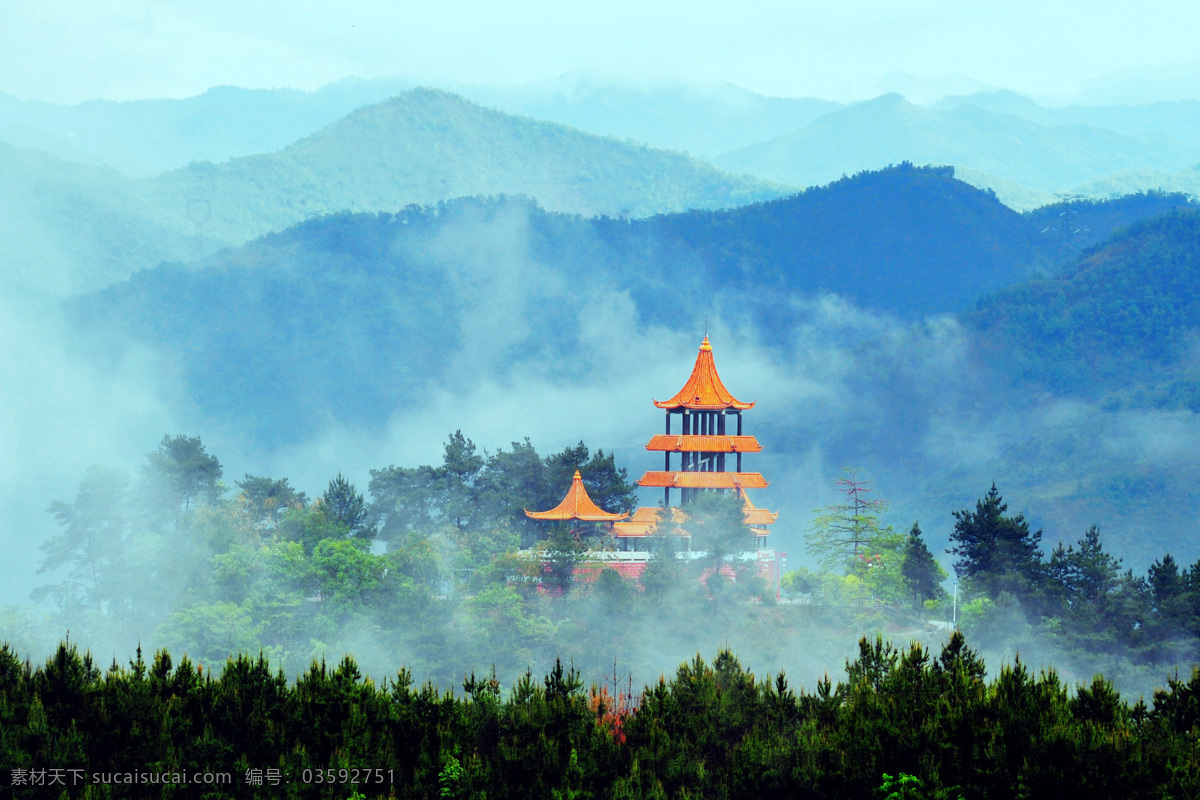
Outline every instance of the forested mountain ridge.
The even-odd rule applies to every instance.
[[[341,79],[312,91],[215,86],[194,97],[119,102],[98,100],[66,105],[19,99],[0,91],[0,140],[16,146],[34,147],[78,163],[107,164],[135,177],[147,177],[197,161],[219,161],[281,149],[362,107],[379,103],[428,82],[402,77]],[[491,108],[562,124],[594,134],[644,142],[652,147],[691,153],[699,157],[721,153],[787,133],[840,106],[829,100],[764,96],[728,83],[672,82],[645,84],[573,72],[548,81],[515,86],[482,84],[444,84],[439,87]]]
[[[1010,91],[1002,90],[947,97],[934,104],[933,108],[943,110],[965,105],[971,105],[996,114],[1007,114],[1048,126],[1085,125],[1132,136],[1164,134],[1179,142],[1200,143],[1200,100],[1159,101],[1134,105],[1072,105],[1060,107],[1048,107],[1040,105],[1029,97]]]
[[[1137,223],[1102,244],[1087,249],[1060,273],[984,297],[965,318],[978,335],[980,351],[1000,369],[1019,381],[1042,384],[1057,391],[1096,397],[1110,393],[1124,402],[1146,403],[1158,408],[1185,408],[1200,412],[1200,387],[1193,365],[1200,315],[1200,213],[1189,208]]]
[[[194,234],[182,213],[177,221],[164,220],[154,202],[139,186],[110,168],[70,163],[33,149],[13,147],[0,142],[0,177],[5,187],[0,196],[0,226],[6,234],[0,240],[0,255],[6,268],[0,274],[0,287],[61,295],[84,289],[98,288],[137,269],[152,266],[164,260],[180,260],[196,256]]]
[[[84,330],[114,328],[180,356],[196,399],[205,408],[273,440],[291,439],[287,422],[330,414],[344,422],[380,424],[394,399],[452,379],[437,369],[463,347],[473,315],[502,318],[511,341],[492,357],[509,368],[529,358],[551,366],[569,364],[578,343],[577,319],[615,291],[628,293],[642,326],[690,327],[707,313],[722,313],[730,324],[749,325],[772,347],[783,347],[796,321],[793,302],[799,297],[830,293],[906,318],[957,310],[972,302],[982,287],[1000,288],[1049,265],[1043,242],[1024,219],[992,198],[936,170],[903,167],[846,180],[789,198],[726,211],[664,215],[642,220],[579,217],[552,213],[523,198],[466,199],[390,214],[321,217],[188,266],[164,265],[84,298],[77,305]],[[303,375],[289,367],[301,357],[312,371]],[[677,312],[664,318],[660,304],[668,298]]]

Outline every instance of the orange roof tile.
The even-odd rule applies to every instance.
[[[760,473],[712,472],[679,472],[651,471],[644,474],[638,485],[646,487],[693,488],[765,488],[768,484]]]
[[[616,522],[613,526],[615,535],[620,538],[638,538],[650,536],[655,528],[655,523],[635,522]]]
[[[694,368],[688,380],[680,391],[668,401],[653,401],[656,407],[666,409],[684,408],[703,410],[716,410],[732,408],[742,410],[752,408],[756,403],[737,401],[725,387],[716,371],[710,343],[706,335],[700,347]]]
[[[761,446],[753,436],[739,436],[717,435],[702,436],[698,435],[675,435],[659,434],[653,436],[645,449],[652,451],[685,452],[724,452],[728,453],[745,452],[761,452]]]
[[[620,538],[638,538],[654,535],[663,513],[662,507],[639,507],[633,514],[629,521],[614,523],[614,534]],[[739,491],[744,501],[745,521],[748,526],[757,526],[773,524],[777,520],[778,512],[772,512],[753,506],[746,497],[745,492]],[[671,519],[676,527],[668,528],[669,532],[686,535],[686,530],[682,529],[687,523],[687,513],[676,507],[670,507]],[[760,527],[750,527],[751,532],[757,536],[768,536],[771,531]]]
[[[611,521],[622,520],[628,517],[629,513],[615,514],[602,510],[590,499],[583,484],[580,471],[576,470],[571,484],[562,502],[553,509],[542,512],[531,512],[526,508],[525,512],[528,517],[540,520],[556,520]]]
[[[739,487],[739,493],[742,498],[744,503],[743,507],[746,523],[752,525],[767,525],[775,523],[779,515],[779,512],[771,512],[765,509],[760,509],[753,505],[744,489]]]
[[[624,538],[649,536],[654,534],[663,514],[663,508],[656,507],[640,507],[635,510],[629,521],[614,523],[614,532],[616,536]],[[677,507],[671,507],[669,511],[671,520],[677,526],[686,522],[687,515]],[[669,532],[681,533],[678,528],[669,528]]]

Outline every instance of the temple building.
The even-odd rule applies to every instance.
[[[754,507],[745,490],[765,488],[768,484],[761,473],[743,471],[743,453],[760,453],[762,449],[755,437],[744,435],[742,412],[754,408],[755,402],[741,402],[726,388],[716,369],[711,343],[705,335],[691,374],[681,389],[667,401],[653,401],[655,406],[665,411],[665,432],[652,437],[645,449],[663,453],[663,471],[647,471],[638,482],[638,486],[664,489],[661,506],[637,508],[629,522],[614,524],[614,532],[624,550],[630,549],[630,540],[652,535],[661,522],[665,510],[669,510],[673,527],[685,529],[686,508],[698,492],[706,490],[736,490],[743,500],[747,523],[753,527],[759,549],[764,549],[769,531],[763,526],[775,523],[778,514]],[[678,506],[672,506],[672,490],[678,490]],[[672,469],[672,454],[678,454],[678,469]],[[673,417],[678,417],[678,425],[673,427]]]
[[[742,414],[756,404],[737,400],[723,383],[715,367],[712,346],[705,335],[690,377],[676,394],[667,401],[653,401],[656,407],[665,411],[665,433],[652,436],[645,449],[663,454],[663,470],[646,472],[637,484],[644,488],[662,488],[662,505],[638,508],[632,515],[604,512],[589,499],[578,470],[564,499],[556,508],[543,512],[525,512],[531,519],[602,522],[610,527],[617,544],[614,550],[597,552],[592,557],[629,577],[640,577],[652,555],[641,543],[648,537],[663,534],[680,535],[686,540],[682,551],[690,551],[690,536],[687,532],[688,507],[701,491],[736,491],[743,504],[744,518],[755,538],[756,550],[748,556],[757,562],[757,573],[775,587],[781,568],[781,555],[768,547],[769,526],[776,522],[778,514],[755,506],[746,491],[768,487],[762,473],[743,471],[743,454],[755,454],[763,450],[755,438],[744,434]]]

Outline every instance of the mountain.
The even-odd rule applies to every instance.
[[[1164,216],[1176,210],[1196,210],[1197,202],[1186,194],[1152,191],[1123,195],[1102,200],[1075,197],[1045,205],[1028,212],[1024,215],[1036,228],[1039,236],[1053,242],[1055,256],[1061,261],[1071,260],[1081,251],[1103,243],[1120,230],[1142,221]]]
[[[1122,69],[1083,81],[1077,96],[1079,102],[1090,105],[1125,104],[1143,103],[1149,101],[1173,101],[1200,97],[1200,58],[1194,58],[1185,62],[1176,64],[1134,67]]]
[[[1061,191],[1117,171],[1136,168],[1179,169],[1200,160],[1200,146],[1181,144],[1159,133],[1132,137],[1085,125],[1044,126],[1007,114],[996,114],[968,104],[942,110],[915,106],[898,95],[887,95],[825,115],[792,134],[719,156],[712,161],[723,168],[796,185],[821,184],[842,175],[904,161],[968,167],[1039,190]]]
[[[1173,192],[1186,194],[1195,197],[1200,197],[1200,165],[1173,171],[1165,171],[1149,169],[1125,170],[1089,182],[1076,188],[1078,193],[1096,197],[1120,195],[1142,192]]]
[[[416,79],[395,77],[370,79],[346,78],[308,92],[292,89],[248,89],[222,85],[190,98],[116,102],[95,100],[68,106],[24,100],[0,92],[0,141],[19,147],[34,147],[73,162],[112,166],[131,176],[147,177],[198,161],[219,161],[278,150],[365,106],[373,105],[423,84]],[[563,124],[592,133],[640,142],[658,148],[690,152],[699,157],[710,156],[791,132],[841,104],[818,99],[765,97],[725,82],[643,84],[573,72],[551,81],[522,85],[450,84],[443,87],[482,105],[511,113]]]
[[[1192,206],[1134,224],[1103,243],[1084,251],[1066,268],[1057,274],[987,296],[967,317],[985,356],[993,359],[1003,352],[1003,371],[1018,381],[1048,386],[1055,391],[1093,397],[1112,395],[1130,400],[1138,398],[1160,408],[1184,407],[1200,413],[1200,379],[1195,370],[1196,337],[1200,324],[1200,213]]]
[[[551,365],[573,363],[580,334],[570,321],[586,313],[591,298],[627,294],[641,323],[689,329],[707,313],[756,328],[772,347],[784,347],[796,322],[795,299],[834,292],[866,307],[911,319],[966,307],[984,290],[1010,285],[1049,263],[1029,222],[991,197],[935,170],[902,167],[850,179],[784,199],[723,211],[694,211],[639,220],[581,217],[550,212],[523,198],[467,199],[390,214],[347,214],[318,218],[188,266],[162,265],[84,299],[78,309],[87,329],[113,329],[181,355],[193,396],[209,413],[275,444],[293,439],[295,422],[332,417],[347,425],[380,425],[392,410],[388,398],[424,394],[451,378],[438,371],[471,344],[475,319],[500,317],[508,349],[491,358]],[[673,311],[664,319],[661,305],[669,298]]]
[[[593,133],[631,139],[659,148],[684,151],[703,159],[789,133],[842,106],[836,102],[812,98],[766,97],[726,82],[643,84],[572,73],[551,81],[517,86],[465,86],[453,88],[475,102],[515,113],[564,124]]]
[[[32,292],[61,295],[102,286],[137,269],[151,266],[165,260],[180,260],[199,256],[194,231],[183,214],[167,215],[144,186],[125,177],[112,168],[74,164],[33,149],[13,147],[0,142],[0,180],[6,189],[0,193],[0,226],[6,234],[0,238],[0,259],[4,265],[0,285],[8,293]]]
[[[426,204],[466,195],[521,194],[536,198],[546,209],[587,215],[642,216],[694,208],[723,208],[781,195],[785,187],[733,176],[687,156],[587,134],[567,127],[485,109],[447,92],[418,88],[380,104],[361,109],[278,152],[241,158],[220,164],[196,164],[154,178],[154,191],[180,205],[187,197],[214,197],[212,234],[223,240],[240,240],[281,228],[313,215],[340,211],[397,210],[411,204]]]
[[[487,110],[448,93],[421,89],[360,110],[279,151],[214,163],[201,162],[149,179],[131,180],[110,169],[76,165],[34,151],[0,146],[0,167],[10,179],[9,203],[0,220],[16,234],[10,252],[30,264],[24,279],[47,286],[36,264],[54,264],[54,287],[92,289],[164,260],[192,258],[319,215],[347,211],[390,211],[464,195],[526,194],[553,210],[584,214],[641,215],[737,205],[784,194],[785,187],[727,174],[686,156],[586,134],[567,127]]]
[[[964,105],[970,105],[992,113],[1010,115],[1046,126],[1084,125],[1106,129],[1120,134],[1132,136],[1163,134],[1179,142],[1194,144],[1200,143],[1200,101],[1192,99],[1123,105],[1071,105],[1059,107],[1044,107],[1029,97],[1010,91],[996,91],[944,98],[933,107],[938,110],[948,110]]]

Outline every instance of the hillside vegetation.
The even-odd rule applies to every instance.
[[[1002,370],[1021,381],[1040,383],[1058,391],[1094,396],[1112,393],[1131,402],[1136,397],[1157,407],[1184,407],[1200,412],[1200,383],[1196,379],[1193,365],[1200,314],[1200,214],[1193,210],[1183,210],[1136,224],[1101,245],[1088,249],[1061,273],[986,297],[965,317],[978,335],[979,348]]]
[[[88,357],[114,358],[106,333],[141,341],[177,364],[185,394],[205,418],[269,449],[302,443],[330,428],[381,431],[401,408],[425,413],[438,397],[482,403],[485,387],[532,409],[550,402],[558,415],[582,402],[567,387],[629,392],[638,397],[678,388],[646,371],[672,351],[684,366],[707,314],[756,366],[742,378],[771,411],[755,423],[784,478],[810,473],[812,447],[828,455],[824,470],[865,463],[893,492],[911,498],[905,514],[922,519],[966,501],[965,494],[998,479],[1028,503],[1035,500],[1062,537],[1072,537],[1094,522],[1112,521],[1111,541],[1137,565],[1168,548],[1196,504],[1182,450],[1159,453],[1157,441],[1187,442],[1186,422],[1138,416],[1179,405],[1190,384],[1185,361],[1175,361],[1195,327],[1177,318],[1161,363],[1142,360],[1162,349],[1158,329],[1128,325],[1102,352],[1080,347],[1097,337],[1095,317],[1136,299],[1140,271],[1190,263],[1185,227],[1165,232],[1160,254],[1119,280],[1106,275],[1089,290],[1068,290],[1074,271],[1055,277],[1079,240],[1042,232],[1046,219],[1019,215],[940,170],[901,167],[745,208],[627,220],[555,215],[522,198],[467,199],[390,214],[346,214],[319,218],[191,265],[164,265],[77,301],[73,311]],[[1070,205],[1098,231],[1187,201],[1150,196]],[[634,413],[598,412],[626,436],[634,459],[645,428]],[[1153,296],[1151,308],[1187,308],[1186,274]],[[791,515],[793,536],[801,532],[809,507],[801,502]],[[1152,393],[1123,392],[1150,373]],[[1087,314],[1063,303],[1066,296],[1098,306]],[[990,288],[996,298],[971,311],[980,292]],[[947,536],[944,522],[929,528],[935,542]],[[609,340],[624,343],[620,358],[606,350]],[[1107,382],[1088,384],[1088,370],[1098,370]],[[1037,381],[1061,364],[1063,377]]]

